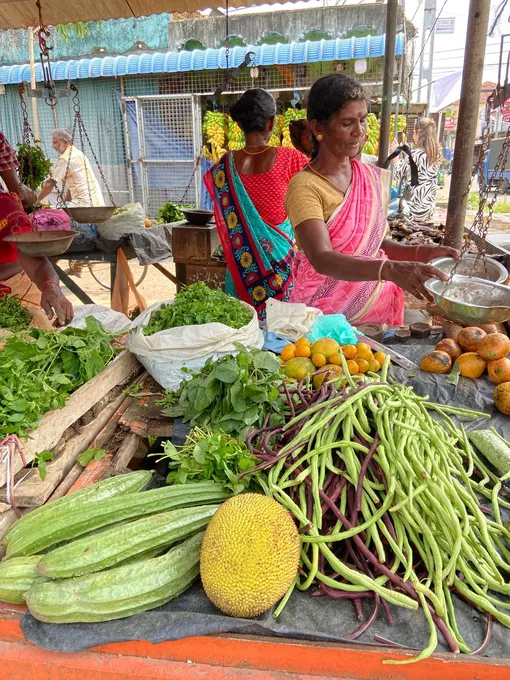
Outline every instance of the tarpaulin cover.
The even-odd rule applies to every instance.
[[[108,643],[144,639],[154,643],[194,636],[227,633],[276,636],[317,641],[350,641],[345,638],[361,625],[355,615],[353,605],[346,601],[334,601],[326,597],[315,598],[308,593],[294,592],[278,620],[274,620],[270,612],[253,620],[234,619],[223,615],[209,602],[198,582],[187,592],[168,604],[155,610],[116,621],[91,624],[47,624],[36,621],[29,613],[23,618],[22,629],[27,639],[45,649],[62,652],[73,652]],[[421,373],[417,368],[414,376],[401,368],[393,367],[392,374],[396,379],[414,386],[417,393],[428,396],[435,401],[490,412],[494,418],[490,421],[467,422],[467,428],[495,426],[505,438],[510,439],[510,419],[496,412],[492,402],[493,385],[483,380],[476,382],[461,378],[457,387],[447,384],[444,376],[435,376]],[[427,644],[429,633],[422,611],[412,612],[406,609],[391,607],[397,622],[389,626],[382,611],[373,626],[355,642],[374,645],[374,634],[410,647],[422,650]],[[478,648],[484,638],[486,627],[486,617],[455,597],[455,606],[459,628],[467,644],[473,649]],[[510,637],[509,630],[495,623],[492,639],[484,655],[500,658],[510,658]],[[393,347],[417,363],[426,350],[422,340],[420,344]],[[181,444],[187,434],[187,427],[176,423],[174,443]],[[448,651],[444,641],[439,634],[438,651]],[[363,605],[365,616],[370,614],[370,604],[365,601]]]

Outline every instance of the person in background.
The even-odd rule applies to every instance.
[[[319,308],[326,314],[344,314],[351,323],[367,323],[401,325],[403,321],[404,303],[403,288],[419,299],[432,299],[423,284],[431,277],[446,278],[439,270],[427,263],[432,259],[444,255],[458,257],[458,251],[447,247],[427,245],[404,246],[389,239],[386,215],[389,193],[390,172],[356,160],[366,136],[367,96],[359,82],[347,74],[335,73],[324,77],[315,82],[309,94],[307,116],[313,138],[312,160],[290,182],[284,204],[294,229],[299,250],[293,263],[294,285],[289,302],[299,302]]]
[[[56,129],[52,135],[52,147],[60,155],[54,167],[51,177],[46,180],[37,198],[41,202],[55,190],[61,193],[64,188],[66,193],[64,197],[67,207],[101,207],[105,205],[103,196],[96,177],[88,160],[84,154],[72,144],[72,135],[67,129]]]
[[[65,325],[73,319],[73,309],[71,304],[62,293],[57,275],[48,259],[44,257],[33,257],[18,251],[15,245],[4,240],[6,236],[17,233],[32,231],[32,225],[23,207],[33,205],[36,201],[36,194],[20,183],[17,171],[19,163],[14,152],[3,135],[0,131],[0,177],[6,190],[0,190],[0,297],[13,293],[25,303],[33,318],[35,325],[46,328],[51,327],[50,321],[55,319],[55,325]]]
[[[213,201],[217,228],[227,263],[226,292],[254,306],[261,320],[264,318],[265,304],[268,298],[287,300],[292,286],[291,266],[295,247],[292,229],[284,207],[284,200],[289,181],[307,163],[307,158],[296,149],[269,146],[277,111],[274,98],[266,90],[256,88],[246,91],[230,110],[231,118],[243,129],[246,144],[243,149],[225,154],[206,174],[204,181]]]
[[[411,219],[421,221],[428,221],[433,218],[438,184],[438,172],[442,158],[438,142],[435,122],[429,118],[418,118],[415,123],[413,138],[416,148],[411,152],[418,169],[418,185],[414,187],[410,186],[410,169],[408,160],[405,158],[395,167],[394,178],[397,182],[404,178],[408,181],[409,198],[407,198],[407,208]]]

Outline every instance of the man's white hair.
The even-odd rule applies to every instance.
[[[52,134],[58,138],[71,144],[72,144],[72,135],[70,131],[68,129],[64,128],[59,128],[54,130]]]

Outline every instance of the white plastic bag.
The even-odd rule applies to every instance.
[[[158,332],[149,336],[143,335],[143,327],[148,324],[151,314],[165,304],[171,304],[173,300],[154,304],[133,321],[132,327],[127,339],[127,349],[133,353],[157,382],[165,389],[176,389],[185,378],[190,378],[190,375],[181,370],[185,367],[192,370],[200,370],[209,358],[218,358],[236,352],[235,344],[239,343],[249,349],[255,348],[262,349],[264,341],[263,335],[260,329],[256,312],[251,306],[241,302],[252,314],[252,319],[247,325],[239,329],[235,329],[220,323],[212,323],[200,325],[184,326]]]
[[[75,328],[86,329],[86,325],[85,320],[87,316],[92,316],[98,320],[108,332],[115,333],[123,331],[127,331],[131,324],[130,319],[124,314],[114,311],[109,308],[99,305],[90,304],[88,305],[82,305],[74,307],[74,317],[69,326]]]
[[[279,336],[292,341],[296,341],[301,337],[307,334],[312,328],[317,318],[323,314],[320,310],[312,307],[308,307],[302,303],[291,303],[279,301],[271,297],[266,304],[266,326],[268,332],[272,332]]]
[[[143,206],[139,203],[129,203],[120,208],[118,208],[111,219],[102,224],[97,225],[98,232],[101,238],[109,240],[120,240],[124,235],[144,230],[146,216]]]

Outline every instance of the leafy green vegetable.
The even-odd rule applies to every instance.
[[[259,428],[263,424],[266,414],[270,414],[270,425],[284,422],[284,404],[279,390],[283,383],[279,359],[273,354],[255,349],[249,351],[241,346],[236,346],[239,351],[235,356],[228,355],[216,361],[209,359],[202,370],[195,373],[190,381],[184,380],[176,392],[167,391],[164,399],[159,402],[163,407],[163,413],[171,418],[181,416],[193,426],[212,427],[242,439],[250,427]]]
[[[35,457],[32,463],[32,466],[37,465],[38,470],[41,481],[45,480],[47,473],[46,462],[53,460],[53,452],[46,450],[35,454]]]
[[[23,435],[36,426],[39,420],[47,411],[63,407],[71,393],[99,373],[116,354],[111,345],[114,336],[106,332],[100,323],[92,317],[86,317],[86,330],[67,328],[60,332],[31,329],[27,334],[10,337],[0,353],[0,440],[9,434]]]
[[[106,454],[106,450],[101,448],[94,448],[86,450],[77,456],[77,461],[85,468],[89,463],[98,461],[102,459]]]
[[[32,318],[28,310],[23,306],[18,298],[14,295],[7,295],[0,298],[0,328],[4,329],[8,329],[16,333],[28,329],[31,322]]]
[[[17,144],[17,156],[20,163],[19,174],[22,182],[31,189],[35,191],[44,181],[50,174],[52,163],[45,155],[37,141],[35,145],[24,143]]]
[[[238,329],[248,324],[252,318],[252,313],[236,299],[225,294],[219,289],[210,289],[204,282],[198,282],[187,287],[180,291],[171,305],[164,305],[157,311],[152,314],[149,322],[143,331],[145,336],[149,336],[157,332],[181,326],[197,325],[215,322],[222,323],[230,327]]]
[[[235,493],[239,493],[249,489],[261,490],[260,475],[256,473],[248,474],[239,481],[239,474],[257,465],[259,461],[251,455],[245,444],[220,431],[214,431],[208,428],[202,429],[196,427],[191,430],[183,447],[176,448],[170,441],[163,442],[164,455],[157,461],[169,459],[169,473],[167,477],[167,484],[183,484],[208,480],[212,480],[223,484]]]
[[[158,218],[162,220],[166,224],[179,221],[184,220],[184,215],[181,210],[179,206],[171,202],[167,202],[159,209],[158,214]]]

